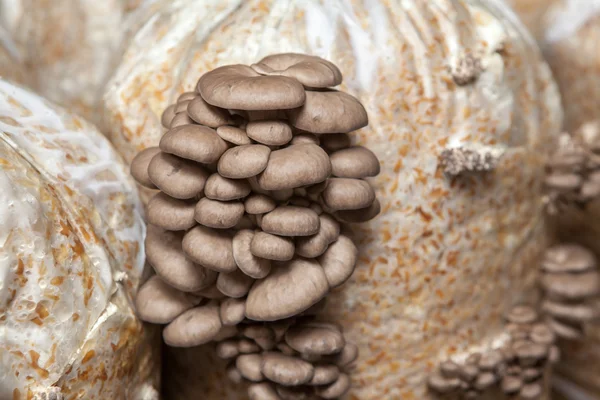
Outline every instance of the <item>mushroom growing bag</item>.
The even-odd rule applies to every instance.
[[[318,55],[337,64],[345,78],[341,89],[357,97],[368,111],[369,127],[351,133],[355,142],[371,149],[381,161],[381,174],[373,180],[382,208],[380,216],[353,229],[352,235],[360,250],[357,270],[344,287],[331,293],[323,318],[341,323],[348,340],[358,344],[360,355],[352,373],[350,399],[435,399],[426,382],[440,362],[450,357],[461,363],[472,353],[498,347],[508,340],[503,315],[516,303],[536,300],[539,253],[547,245],[542,208],[543,165],[562,122],[559,97],[548,68],[531,38],[503,2],[489,0],[375,1],[190,1],[159,1],[155,12],[139,25],[104,98],[112,142],[129,163],[140,150],[157,145],[164,131],[159,120],[164,109],[182,93],[193,90],[201,74],[225,64],[251,64],[272,53],[295,52]],[[191,349],[171,349],[166,368],[166,396],[170,399],[187,399],[202,392],[207,399],[246,398],[246,393],[227,381],[224,363],[215,361],[214,344]],[[439,163],[443,153],[452,155],[452,163],[468,153],[483,161],[482,169],[452,177]]]
[[[18,400],[45,398],[52,393],[62,393],[66,399],[158,399],[158,385],[151,332],[145,330],[134,314],[132,303],[144,266],[143,243],[145,228],[141,215],[142,209],[128,171],[110,144],[92,125],[18,86],[0,79],[0,321],[0,398]]]

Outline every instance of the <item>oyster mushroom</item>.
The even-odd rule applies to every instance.
[[[269,212],[275,209],[276,205],[275,201],[270,197],[266,195],[262,194],[252,194],[246,198],[244,204],[246,213],[251,214],[264,214]]]
[[[225,178],[217,173],[214,173],[208,177],[205,185],[204,194],[208,199],[223,201],[228,201],[241,199],[247,196],[251,193],[251,188],[248,182],[244,180],[237,180]]]
[[[207,343],[212,340],[220,332],[222,325],[219,315],[219,308],[215,305],[208,305],[194,308],[187,311],[182,314],[170,323],[163,331],[163,338],[168,345],[175,347],[192,347]]]
[[[221,229],[231,228],[237,224],[244,215],[244,206],[242,202],[236,201],[226,202],[214,200],[204,197],[196,204],[194,217],[196,221],[202,225],[212,228]]]
[[[200,299],[178,290],[165,283],[157,276],[152,276],[139,290],[136,297],[136,309],[141,319],[147,322],[158,324],[165,324],[170,322],[180,314],[200,303]]]
[[[234,298],[240,298],[245,296],[248,292],[254,281],[254,279],[245,274],[237,268],[235,271],[227,273],[221,272],[217,278],[216,285],[219,291],[229,297]]]
[[[512,308],[508,314],[506,315],[506,319],[510,322],[518,324],[526,324],[534,322],[538,317],[536,311],[532,308],[528,306],[524,305],[519,305]]]
[[[267,352],[263,354],[261,366],[261,371],[264,376],[271,381],[286,386],[296,386],[304,384],[310,381],[314,374],[314,367],[309,363],[298,358],[292,357],[276,352]]]
[[[182,244],[183,250],[190,259],[207,268],[220,272],[232,272],[236,270],[237,266],[233,257],[232,240],[228,232],[220,230],[212,229],[199,225],[187,232],[183,238]]]
[[[594,271],[577,274],[559,273],[547,274],[543,275],[541,279],[542,286],[549,295],[572,300],[577,300],[596,295],[600,292],[600,274]]]
[[[251,144],[252,142],[244,130],[237,127],[224,125],[217,128],[216,131],[219,136],[224,140],[235,145],[244,145]]]
[[[161,123],[163,127],[169,129],[171,125],[171,123],[175,116],[175,109],[176,105],[172,104],[167,107],[163,112],[161,116]]]
[[[180,158],[173,155],[161,152],[155,155],[150,162],[148,168],[148,175],[151,181],[163,192],[168,195],[177,199],[189,199],[195,197],[203,191],[209,172],[200,165],[192,161]]]
[[[255,235],[253,231],[248,229],[237,231],[233,239],[232,244],[233,257],[239,269],[249,276],[256,279],[261,279],[267,276],[271,269],[271,264],[269,260],[257,257],[251,252],[251,244]]]
[[[287,144],[292,138],[292,130],[290,126],[283,121],[271,120],[262,120],[260,121],[249,122],[246,127],[247,136],[259,143],[271,146],[279,146]]]
[[[134,179],[141,185],[147,187],[151,189],[157,189],[156,185],[153,183],[148,174],[148,167],[153,157],[160,153],[160,149],[157,147],[151,147],[142,151],[135,156],[131,163],[130,172]]]
[[[227,298],[221,302],[220,307],[220,317],[223,325],[228,326],[234,326],[241,322],[245,317],[245,299],[241,299]]]
[[[280,261],[287,261],[293,259],[295,247],[293,240],[289,238],[270,234],[265,232],[259,231],[253,237],[250,246],[250,251],[255,256],[264,259]]]
[[[197,95],[188,104],[186,108],[188,114],[191,119],[199,124],[212,128],[217,128],[224,125],[232,124],[233,122],[230,114],[225,110],[208,104],[202,97]]]
[[[264,377],[261,371],[262,356],[258,354],[243,354],[238,356],[236,360],[236,367],[243,377],[248,380],[254,382],[260,382],[264,380]]]
[[[312,379],[307,383],[314,386],[319,386],[331,384],[337,380],[340,374],[339,366],[328,364],[323,365],[316,365],[314,368],[314,373]]]
[[[349,390],[350,386],[350,379],[347,374],[341,373],[336,381],[333,383],[324,387],[317,387],[316,392],[321,398],[326,399],[336,399],[341,397]]]
[[[260,226],[266,232],[274,235],[287,236],[309,236],[318,233],[320,226],[319,216],[312,210],[307,208],[292,206],[280,206],[263,216]]]
[[[219,174],[227,178],[238,179],[254,177],[263,171],[267,166],[271,150],[266,146],[258,144],[248,144],[234,147],[226,151],[219,160],[218,165],[218,170]]]
[[[148,203],[146,212],[147,216],[147,223],[158,226],[167,230],[175,231],[188,230],[197,223],[194,219],[194,212],[195,204],[192,202],[188,202],[170,197],[163,192],[159,192],[150,199]]]
[[[375,194],[373,189],[368,182],[363,180],[344,178],[331,178],[322,194],[325,205],[333,210],[350,210],[363,209],[368,207],[375,201]]]
[[[163,152],[171,154],[190,160],[205,164],[210,164],[218,161],[222,154],[226,151],[228,147],[227,143],[220,138],[213,129],[199,125],[183,125],[169,130],[160,140],[159,147]]]
[[[372,177],[378,175],[380,171],[380,166],[379,161],[375,154],[365,147],[360,146],[356,146],[339,150],[329,155],[332,166],[332,175],[341,178],[350,178],[361,179],[367,177]]]
[[[345,236],[341,235],[338,240],[329,246],[323,255],[319,257],[319,262],[323,269],[331,288],[337,287],[344,283],[353,273],[358,257],[358,250],[351,239]]]
[[[303,354],[312,355],[328,355],[341,352],[345,345],[345,341],[343,335],[335,325],[322,323],[307,323],[290,328],[285,335],[285,342],[293,349]]]
[[[330,244],[338,239],[340,232],[340,227],[338,222],[326,213],[319,216],[320,223],[319,232],[313,236],[299,237],[296,241],[296,253],[302,257],[313,258],[320,256],[325,252]]]
[[[319,57],[304,54],[292,53],[284,53],[267,56],[257,63],[250,67],[257,72],[264,75],[277,75],[290,77],[295,79],[308,88],[325,88],[339,85],[342,81],[342,75],[339,69],[332,63]]]
[[[261,382],[263,383],[258,383],[252,384],[248,386],[248,394],[250,400],[281,400],[277,393],[271,384],[265,382]]]
[[[553,246],[546,251],[542,265],[543,270],[550,273],[576,273],[589,271],[595,268],[597,264],[594,254],[582,246],[575,244],[562,244]]]
[[[219,358],[224,359],[230,359],[234,358],[239,355],[237,341],[230,339],[219,342],[216,347],[216,353]]]
[[[181,126],[194,124],[194,122],[185,111],[177,113],[176,113],[174,118],[172,120],[170,125],[170,129],[176,128]]]

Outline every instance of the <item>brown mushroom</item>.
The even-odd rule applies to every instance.
[[[546,176],[544,183],[548,188],[554,190],[558,192],[568,192],[576,189],[580,187],[583,181],[581,176],[575,173],[554,173]]]
[[[260,121],[249,122],[246,127],[246,132],[248,137],[260,143],[271,146],[279,146],[287,144],[292,138],[292,131],[290,126],[283,121],[271,120],[264,120]]]
[[[304,54],[290,53],[283,53],[268,56],[264,58],[256,64],[251,66],[254,71],[264,75],[277,75],[290,77],[295,79],[308,88],[323,88],[340,85],[342,81],[342,75],[339,69],[332,63],[319,57]]]
[[[501,390],[505,393],[510,395],[518,393],[521,389],[523,385],[523,382],[521,378],[516,376],[507,375],[502,378],[501,385]]]
[[[326,277],[320,265],[315,260],[294,259],[279,266],[264,279],[255,283],[248,294],[246,306],[246,317],[253,320],[262,321],[272,321],[297,315],[322,299],[328,293],[328,286]]]
[[[239,371],[244,378],[249,380],[253,382],[259,382],[264,380],[264,377],[261,371],[262,356],[258,354],[243,354],[238,356],[236,360],[236,366]]]
[[[198,93],[194,91],[189,91],[191,92],[184,92],[179,95],[176,101],[176,103],[178,103],[186,101],[190,101],[199,96],[199,94]]]
[[[521,341],[514,344],[513,347],[519,361],[520,366],[525,367],[529,367],[535,365],[538,361],[542,360],[547,357],[547,350],[545,346],[537,343],[526,341]]]
[[[190,118],[199,124],[209,127],[214,128],[233,123],[231,116],[226,110],[213,106],[205,102],[201,96],[197,96],[191,100],[187,106],[187,112]]]
[[[163,112],[161,116],[161,123],[163,127],[169,129],[172,121],[175,116],[175,109],[176,105],[172,104],[167,107]]]
[[[600,275],[595,271],[577,274],[562,273],[544,274],[541,278],[541,286],[552,296],[572,300],[577,300],[596,295],[600,292]]]
[[[566,243],[550,247],[545,253],[544,259],[542,263],[542,270],[552,273],[561,273],[566,272],[575,273],[584,272],[595,268],[597,264],[596,259],[593,253],[584,247],[579,245]]]
[[[276,205],[275,201],[270,197],[263,194],[252,194],[245,200],[244,204],[246,213],[251,214],[264,214],[269,212],[275,209]]]
[[[318,233],[320,226],[319,216],[312,210],[307,208],[291,206],[281,206],[264,215],[260,224],[263,231],[276,235],[285,236],[309,236]]]
[[[319,145],[320,141],[319,137],[311,133],[306,132],[303,132],[299,133],[295,133],[291,141],[290,145],[309,144]]]
[[[476,379],[479,374],[479,370],[477,366],[473,364],[464,364],[466,365],[462,365],[459,371],[459,375],[462,380],[468,382],[472,382]]]
[[[350,379],[347,374],[341,373],[337,380],[333,383],[324,387],[319,387],[315,390],[319,396],[324,399],[336,399],[342,397],[350,388]]]
[[[361,146],[355,146],[336,151],[330,155],[330,159],[332,166],[332,175],[343,178],[350,178],[361,179],[367,177],[372,177],[378,175],[380,171],[380,166],[378,158],[373,152],[366,148]]]
[[[331,173],[331,164],[327,153],[317,145],[311,144],[299,144],[271,152],[267,165],[264,170],[258,177],[258,183],[263,190],[272,190],[293,189],[298,187],[312,185],[325,181]]]
[[[524,384],[519,393],[520,397],[525,400],[526,399],[539,399],[543,392],[542,386],[538,382],[534,382],[532,383]]]
[[[459,389],[461,381],[457,378],[446,378],[438,373],[433,373],[429,378],[427,383],[430,388],[436,392],[441,394],[445,394],[454,392]]]
[[[219,315],[219,310],[217,305],[208,305],[194,308],[187,311],[182,314],[170,323],[163,331],[163,339],[167,345],[175,347],[191,347],[196,346],[210,342],[219,332],[222,326]]]
[[[354,210],[343,210],[335,212],[335,216],[342,221],[350,223],[359,223],[368,221],[372,219],[380,213],[381,209],[379,200],[376,197],[372,204],[368,207],[362,209]]]
[[[206,102],[215,106],[226,109],[245,110],[251,111],[256,110],[276,110],[296,108],[304,104],[306,97],[303,86],[295,79],[279,76],[261,76],[248,66],[240,65],[230,65],[217,68],[203,75],[198,82],[197,89]]]
[[[194,217],[197,222],[205,226],[218,229],[226,229],[235,226],[240,220],[244,214],[244,207],[242,202],[237,201],[225,202],[214,200],[204,197],[196,204]]]
[[[241,299],[227,298],[221,302],[220,307],[220,317],[222,322],[224,326],[234,326],[241,322],[245,317],[245,300]]]
[[[271,150],[266,146],[258,144],[248,144],[234,147],[226,151],[221,157],[218,163],[218,170],[219,174],[227,178],[238,179],[253,177],[262,172],[267,166]]]
[[[444,378],[456,378],[459,376],[460,372],[460,366],[454,362],[450,360],[447,360],[440,363],[440,372]]]
[[[334,324],[318,323],[308,323],[291,327],[285,334],[285,340],[288,345],[298,352],[309,355],[329,355],[339,353],[345,347],[345,341],[343,336],[339,329]]]
[[[253,340],[245,339],[240,339],[238,342],[238,350],[242,353],[247,354],[256,353],[260,352],[260,348]]]
[[[186,258],[182,250],[182,233],[167,231],[149,224],[145,241],[146,253],[147,259],[161,279],[174,288],[187,292],[193,292],[204,289],[214,283],[216,279],[215,273],[195,264]]]
[[[186,230],[194,226],[196,222],[194,219],[194,212],[195,204],[193,203],[173,198],[162,192],[159,192],[150,199],[148,203],[146,212],[147,216],[147,222],[165,229],[175,231]]]
[[[546,299],[542,304],[542,310],[547,314],[553,317],[562,319],[567,321],[578,322],[587,322],[599,318],[600,310],[596,310],[593,306],[584,303],[580,304],[567,304],[560,302],[554,301],[550,299]]]
[[[148,168],[148,174],[151,181],[162,191],[172,197],[179,199],[189,199],[194,197],[203,191],[207,179],[209,175],[208,171],[198,164],[166,153],[159,153],[151,159]]]
[[[241,374],[235,366],[235,364],[234,363],[229,365],[226,369],[226,374],[228,378],[228,379],[237,384],[241,384],[242,383],[244,378],[243,378]]]
[[[584,337],[584,333],[581,325],[569,324],[571,323],[554,318],[547,320],[547,323],[549,326],[557,336],[564,339],[573,341],[580,340]]]
[[[178,101],[175,106],[175,108],[174,110],[176,115],[180,113],[187,112],[188,105],[190,104],[191,100],[186,100],[184,101]]]
[[[506,315],[506,319],[510,322],[517,324],[528,324],[533,322],[537,320],[538,316],[536,312],[532,307],[525,305],[519,305],[512,308],[508,314]]]
[[[350,147],[351,145],[351,139],[349,135],[345,133],[336,133],[330,134],[320,136],[320,143],[323,148],[329,152],[333,152]]]
[[[480,374],[479,374],[475,381],[473,385],[474,388],[479,391],[483,391],[489,388],[495,384],[497,379],[493,372],[484,372]]]
[[[319,215],[320,225],[319,232],[315,235],[304,237],[299,237],[296,241],[296,253],[303,257],[310,258],[314,258],[323,254],[327,249],[330,244],[338,239],[340,232],[340,227],[338,222],[329,215],[325,214]]]
[[[255,256],[264,259],[280,261],[287,261],[293,258],[295,248],[293,240],[289,238],[270,234],[262,231],[257,231],[253,237],[250,246],[250,251]]]
[[[543,371],[541,368],[525,368],[522,373],[522,377],[525,382],[532,382],[537,380],[542,377]]]
[[[217,128],[216,131],[219,136],[224,140],[235,145],[244,145],[251,144],[252,142],[244,130],[237,127],[224,125]]]
[[[314,374],[314,367],[309,363],[298,358],[292,357],[276,352],[265,352],[263,356],[261,367],[261,371],[264,376],[271,381],[286,386],[295,386],[302,385],[310,381]]]
[[[216,349],[216,355],[220,358],[225,360],[234,358],[239,355],[238,347],[237,345],[237,341],[229,339],[221,342],[217,344]]]
[[[214,200],[227,201],[241,199],[247,196],[251,193],[251,188],[249,184],[246,180],[236,180],[223,177],[217,173],[213,173],[207,180],[204,189],[204,193],[207,198]]]
[[[222,292],[220,292],[216,286],[216,277],[215,280],[214,284],[209,287],[206,288],[201,290],[194,293],[194,295],[199,296],[204,298],[217,300],[222,299],[226,297]],[[209,270],[213,273],[218,276],[218,275],[215,271]]]
[[[546,345],[550,345],[554,343],[556,338],[554,333],[549,326],[544,323],[539,323],[532,326],[530,332],[529,336],[532,341],[539,344]]]
[[[236,270],[237,266],[233,256],[232,239],[227,232],[213,229],[198,225],[186,233],[182,241],[183,250],[190,259],[207,268],[220,272],[232,272]]]
[[[311,380],[308,384],[316,386],[326,385],[330,384],[334,382],[339,378],[340,372],[339,368],[335,365],[329,364],[324,364],[322,365],[316,365],[314,368],[314,374]]]
[[[251,253],[251,244],[255,234],[252,230],[246,229],[237,232],[233,239],[232,245],[233,257],[239,269],[249,276],[256,279],[261,279],[267,276],[271,269],[271,265],[270,261],[257,257]]]
[[[148,174],[148,167],[153,157],[160,153],[160,149],[157,147],[150,147],[138,153],[134,158],[131,163],[130,172],[134,179],[141,185],[148,188],[153,189],[157,188],[150,178]]]
[[[189,116],[186,112],[177,112],[171,122],[170,127],[170,129],[173,129],[182,126],[194,124],[194,122]]]
[[[322,194],[323,200],[326,206],[333,210],[353,210],[367,208],[375,201],[375,192],[369,183],[363,180],[344,178],[331,178]]]
[[[199,125],[183,125],[169,130],[161,139],[159,146],[162,151],[168,153],[173,154],[186,159],[206,164],[210,164],[218,161],[222,154],[226,151],[228,147],[227,143],[220,138],[213,129]]]
[[[344,283],[353,273],[358,257],[358,250],[351,239],[341,234],[336,242],[330,245],[322,256],[318,259],[323,269],[331,288],[337,287]]]
[[[217,280],[216,284],[219,291],[231,298],[240,298],[245,296],[248,292],[254,281],[255,280],[245,274],[238,269],[233,272],[227,273],[220,273]]]
[[[148,322],[156,324],[165,324],[170,322],[180,314],[200,303],[200,299],[178,290],[164,283],[159,277],[155,275],[142,285],[138,292],[135,300],[137,312],[142,320]]]
[[[277,393],[271,384],[265,382],[261,382],[263,383],[258,383],[252,384],[248,386],[248,395],[250,400],[281,400]]]

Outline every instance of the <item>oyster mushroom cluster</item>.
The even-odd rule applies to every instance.
[[[346,370],[358,356],[358,348],[353,344],[346,342],[340,328],[333,324],[315,321],[310,317],[303,317],[299,319],[291,319],[274,322],[260,323],[248,321],[238,325],[236,335],[217,344],[217,356],[230,361],[227,373],[232,381],[249,383],[248,392],[250,399],[270,400],[307,399],[337,399],[346,393],[350,386],[350,380]]]
[[[194,346],[221,338],[242,321],[275,321],[297,316],[320,302],[330,290],[343,284],[353,274],[358,252],[351,239],[342,233],[342,223],[367,221],[379,213],[379,207],[374,190],[366,178],[376,176],[380,170],[378,158],[367,148],[351,145],[349,133],[368,125],[366,110],[355,97],[329,88],[341,84],[342,76],[336,65],[317,57],[298,54],[280,54],[267,57],[252,66],[232,65],[221,67],[205,74],[199,79],[196,92],[185,93],[163,113],[162,122],[167,130],[157,147],[144,150],[132,161],[131,173],[140,184],[160,191],[149,201],[147,208],[148,231],[145,244],[147,259],[157,274],[138,291],[137,306],[141,318],[149,322],[168,325],[162,333],[166,343],[173,346]]]
[[[441,395],[453,395],[463,399],[478,399],[486,392],[499,389],[508,396],[518,396],[522,399],[539,399],[543,393],[543,376],[549,365],[555,363],[558,359],[559,354],[558,349],[555,345],[555,333],[544,323],[539,321],[539,315],[532,307],[521,305],[513,308],[506,316],[508,338],[502,347],[483,353],[472,353],[461,363],[450,360],[445,361],[440,364],[438,370],[431,375],[428,382],[430,389]]]
[[[545,298],[542,304],[542,311],[548,316],[548,323],[558,337],[569,340],[583,339],[585,324],[599,318],[600,274],[596,258],[592,252],[577,244],[564,243],[553,246],[546,251],[541,267],[542,271],[541,283],[545,294]]]

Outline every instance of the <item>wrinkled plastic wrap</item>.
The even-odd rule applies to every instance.
[[[360,359],[352,374],[353,386],[349,399],[430,399],[424,380],[438,362],[451,355],[459,359],[468,352],[502,344],[502,315],[512,303],[536,299],[537,256],[546,245],[542,208],[543,165],[562,122],[559,97],[549,71],[531,37],[502,2],[489,0],[320,1],[250,0],[164,1],[132,39],[105,97],[112,141],[129,163],[138,151],[157,144],[164,131],[160,125],[160,112],[182,92],[192,90],[200,74],[223,64],[256,62],[265,55],[287,51],[304,52],[322,56],[336,63],[345,75],[343,88],[359,98],[369,113],[370,126],[355,133],[356,141],[374,151],[382,162],[382,174],[374,180],[382,206],[381,216],[353,231],[362,253],[354,277],[330,299],[326,314],[343,325],[348,338],[360,346]],[[167,368],[168,399],[187,399],[204,392],[206,399],[246,398],[227,381],[221,368],[205,368],[213,357],[205,347],[192,356],[194,350],[176,351]],[[445,176],[437,165],[442,150],[463,145],[491,149],[502,156],[495,172],[455,180]],[[451,75],[470,53],[479,59],[485,71],[472,84],[458,86]]]
[[[42,98],[18,86],[0,80],[0,374],[0,399],[28,400],[52,386],[59,386],[66,399],[158,399],[158,385],[153,331],[145,329],[134,313],[132,302],[144,268],[143,240],[145,229],[141,213],[142,208],[127,169],[108,141],[88,122],[53,105]]]

